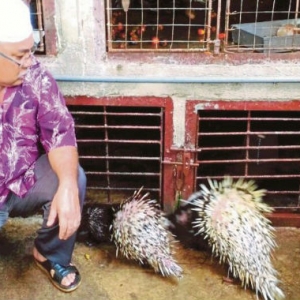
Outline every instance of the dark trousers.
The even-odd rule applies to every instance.
[[[35,246],[40,253],[48,259],[65,266],[70,264],[72,255],[76,239],[76,234],[72,235],[68,240],[62,240],[58,239],[59,227],[57,223],[50,227],[46,226],[52,200],[58,188],[58,178],[50,166],[47,155],[43,155],[37,161],[34,172],[37,180],[35,184],[28,192],[24,198],[21,198],[11,192],[7,201],[0,211],[0,228],[3,226],[9,217],[26,217],[35,213],[42,209],[43,213],[43,222],[42,227],[38,230],[36,239],[35,240]],[[86,188],[86,177],[83,170],[79,165],[78,176],[79,197],[82,209],[84,201]]]

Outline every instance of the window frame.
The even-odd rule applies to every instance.
[[[57,53],[57,39],[58,41],[57,30],[55,24],[55,17],[56,11],[55,0],[41,0],[42,6],[42,14],[43,26],[42,30],[44,31],[44,51],[40,53],[38,51],[37,54],[46,55],[56,55]],[[31,0],[27,2],[29,3],[38,0]]]

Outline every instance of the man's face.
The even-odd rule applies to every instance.
[[[0,42],[0,87],[7,87],[20,85],[22,83],[27,70],[32,64],[32,57],[31,50],[34,44],[34,41],[32,35],[26,39],[20,42],[9,43],[7,42]]]

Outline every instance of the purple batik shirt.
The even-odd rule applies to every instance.
[[[73,119],[66,106],[64,98],[59,90],[56,82],[46,69],[44,69],[36,59],[32,58],[33,63],[27,72],[22,85],[14,87],[7,88],[0,110],[0,208],[6,200],[9,193],[12,192],[21,197],[25,195],[35,182],[34,171],[35,163],[40,154],[38,144],[39,141],[47,153],[51,150],[63,146],[76,146],[76,143]]]

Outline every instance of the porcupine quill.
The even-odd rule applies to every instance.
[[[269,220],[262,214],[271,212],[273,209],[261,201],[265,194],[266,190],[257,190],[257,187],[253,180],[247,182],[241,179],[234,183],[231,177],[227,177],[221,182],[209,180],[209,186],[201,185],[199,191],[191,195],[187,201],[194,206],[194,210],[199,214],[193,223],[194,229],[197,229],[197,234],[202,234],[208,241],[212,248],[213,255],[218,256],[220,263],[227,263],[234,278],[239,278],[243,287],[250,287],[256,291],[256,297],[260,293],[265,300],[284,299],[284,294],[278,286],[279,281],[277,277],[277,272],[274,268],[271,261],[273,249],[277,246],[274,239],[274,229]]]
[[[173,244],[172,235],[167,228],[167,221],[156,200],[151,200],[148,193],[141,195],[142,188],[121,203],[118,211],[116,211],[111,229],[112,235],[112,240],[115,244],[117,248],[117,256],[119,252],[128,259],[132,259],[143,264],[147,263],[158,273],[160,273],[164,276],[174,276],[178,278],[182,277],[182,270],[173,257]]]

